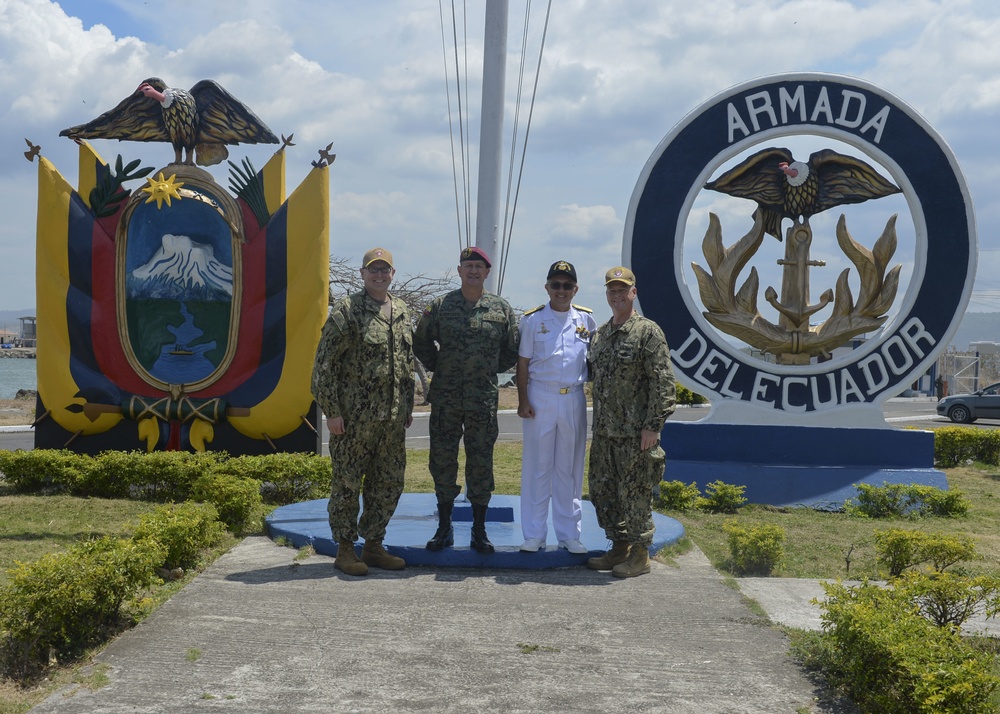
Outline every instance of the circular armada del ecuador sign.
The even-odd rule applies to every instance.
[[[820,73],[795,73],[760,78],[730,89],[709,100],[679,123],[654,151],[643,170],[632,197],[625,229],[623,260],[636,274],[643,314],[659,323],[667,338],[678,380],[712,399],[711,422],[835,426],[885,426],[880,403],[912,385],[946,348],[966,309],[974,282],[977,253],[975,225],[970,194],[953,153],[922,117],[897,98],[859,79]],[[854,267],[810,303],[808,270],[825,263],[810,259],[811,215],[836,207],[900,193],[906,201],[915,234],[912,273],[904,294],[897,296],[900,266],[894,266],[895,218],[882,217],[873,231],[868,225],[859,234],[882,234],[873,245],[856,243],[850,236],[851,216],[840,216],[835,241]],[[704,188],[757,202],[750,231],[727,227],[711,215],[707,234],[686,239],[701,241],[703,257],[693,267],[697,285],[688,286],[684,274],[685,230],[693,204]],[[769,235],[783,242],[781,294],[769,287],[762,294],[753,256]],[[825,148],[807,156],[792,156],[778,139],[805,136],[849,144],[878,165]],[[755,153],[717,177],[715,172],[727,162],[754,149]],[[770,304],[778,319],[765,317],[757,309]]]

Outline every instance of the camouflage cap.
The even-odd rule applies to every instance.
[[[481,260],[485,263],[487,267],[491,267],[491,263],[485,250],[477,246],[463,248],[460,254],[460,262],[468,260]]]
[[[621,282],[631,287],[635,285],[636,281],[634,273],[629,269],[623,266],[619,266],[608,270],[605,276],[605,286],[612,282]]]
[[[393,260],[391,252],[383,248],[373,248],[365,253],[363,259],[363,267],[367,268],[372,263],[378,261],[386,262],[392,269],[393,266]]]

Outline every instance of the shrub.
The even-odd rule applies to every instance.
[[[733,572],[739,575],[770,575],[784,557],[783,547],[786,536],[785,530],[778,525],[762,523],[747,526],[734,522],[729,522],[723,525],[723,530],[727,533],[730,553],[730,560]]]
[[[659,492],[656,503],[657,507],[665,510],[686,511],[694,507],[700,494],[698,487],[693,481],[689,486],[678,480],[661,481],[659,485]]]
[[[138,524],[134,527],[132,538],[138,542],[150,540],[161,544],[165,550],[164,560],[157,565],[168,570],[177,567],[190,567],[196,563],[202,550],[212,547],[219,542],[225,533],[224,526],[219,522],[217,509],[210,504],[188,502],[179,504],[166,504],[140,517]]]
[[[1000,596],[1000,579],[987,576],[963,577],[947,572],[911,572],[905,573],[894,585],[901,595],[915,604],[923,616],[939,627],[951,626],[959,627],[981,608],[989,608]]]
[[[989,430],[983,430],[967,427],[945,427],[934,431],[934,442],[935,464],[944,467],[953,467],[969,461],[978,461],[992,465],[1000,464],[1000,432]]]
[[[78,655],[88,646],[99,640],[107,628],[115,623],[124,602],[158,581],[153,567],[163,559],[165,551],[159,543],[152,541],[138,542],[106,537],[73,545],[65,551],[48,554],[30,564],[19,563],[9,571],[10,581],[0,592],[0,627],[6,636],[7,672],[23,676],[32,665],[46,664],[51,650],[61,659]]]
[[[73,491],[75,495],[109,498],[128,498],[131,494],[130,484],[140,482],[137,472],[146,468],[145,452],[105,451],[93,460],[86,474],[82,476],[75,485]]]
[[[942,571],[958,562],[977,558],[974,542],[968,536],[952,536],[900,529],[884,529],[873,532],[877,561],[886,567],[891,578],[899,577],[905,569],[924,563],[930,563],[935,571]]]
[[[909,504],[908,489],[905,484],[891,484],[885,483],[881,486],[876,486],[872,484],[862,483],[855,485],[858,492],[857,498],[844,501],[844,511],[850,515],[871,518],[882,518],[901,517],[906,515]]]
[[[747,500],[743,495],[746,487],[727,484],[717,480],[707,484],[705,488],[705,496],[696,498],[695,506],[699,509],[711,513],[735,513],[737,509],[746,504]]]
[[[884,529],[873,533],[875,544],[877,562],[887,567],[890,577],[899,577],[905,569],[921,562],[916,555],[920,542],[925,534],[921,532],[898,529]]]
[[[844,504],[844,512],[853,516],[865,518],[915,518],[925,516],[959,516],[966,515],[968,511],[968,502],[960,490],[947,491],[930,486],[918,484],[891,484],[884,481],[882,486],[864,483],[855,484],[858,494],[856,499],[848,499]]]
[[[224,453],[195,453],[179,451],[167,452],[157,451],[145,454],[139,454],[142,464],[135,472],[136,480],[131,483],[133,496],[147,500],[167,502],[172,501],[178,502],[190,499],[194,483],[203,476],[213,471],[229,457]]]
[[[0,451],[0,469],[3,473],[5,481],[18,492],[36,492],[40,491],[57,492],[71,490],[88,467],[89,457],[66,450],[40,449],[31,450]]]
[[[220,519],[232,533],[243,533],[255,515],[259,515],[262,503],[259,484],[256,480],[247,480],[224,474],[213,473],[201,476],[192,486],[191,496],[194,501],[210,503],[216,508]]]
[[[920,552],[924,562],[929,562],[934,570],[940,572],[957,563],[963,561],[975,560],[979,558],[972,538],[964,535],[949,536],[938,533],[928,533],[922,542]]]
[[[915,495],[920,501],[920,513],[923,515],[949,517],[964,516],[968,514],[969,503],[962,491],[955,489],[944,490],[929,486],[913,485]]]
[[[220,472],[258,481],[264,502],[279,505],[330,496],[331,474],[331,461],[327,458],[313,454],[297,453],[278,453],[264,456],[242,456],[230,459],[215,470]]]
[[[676,404],[689,405],[703,404],[709,401],[702,395],[687,388],[682,385],[678,384],[676,386]]]
[[[828,599],[822,604],[823,636],[831,645],[824,650],[832,665],[829,673],[832,683],[846,689],[862,710],[884,714],[912,714],[918,712],[967,712],[973,714],[992,712],[991,696],[1000,681],[992,672],[994,656],[974,649],[955,629],[937,627],[921,615],[918,608],[900,592],[866,583],[857,587],[823,583]]]

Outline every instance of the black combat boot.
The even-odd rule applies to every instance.
[[[488,506],[484,504],[472,504],[473,522],[470,547],[476,551],[485,554],[492,553],[496,550],[488,538],[486,531],[485,525]]]
[[[438,504],[439,526],[432,539],[427,542],[426,549],[433,551],[439,551],[446,547],[450,547],[454,545],[454,531],[451,520],[454,503],[453,501],[440,501],[439,499]]]

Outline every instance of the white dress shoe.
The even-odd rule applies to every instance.
[[[527,538],[520,547],[520,552],[537,552],[540,548],[544,550],[545,543],[544,539],[534,538]]]
[[[569,540],[561,540],[558,544],[560,548],[566,549],[569,553],[576,554],[584,554],[589,552],[587,548],[577,539],[571,539]]]

